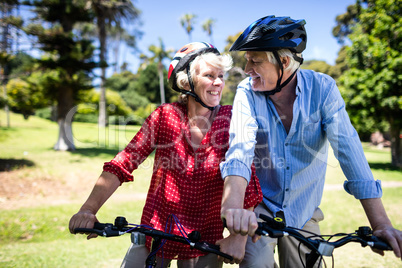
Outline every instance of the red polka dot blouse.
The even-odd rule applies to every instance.
[[[195,152],[191,144],[191,140],[189,122],[186,105],[177,103],[161,105],[148,117],[141,128],[124,150],[117,154],[113,160],[104,164],[104,171],[115,174],[122,183],[134,180],[132,172],[155,150],[153,173],[142,216],[141,223],[151,226],[159,230],[171,229],[174,234],[180,235],[180,231],[169,216],[173,214],[177,217],[187,233],[196,230],[200,232],[202,240],[213,243],[222,238],[223,227],[220,214],[223,184],[219,167],[220,162],[224,160],[225,154],[228,148],[230,119],[232,106],[221,106],[209,130]],[[205,255],[205,253],[192,249],[187,245],[167,241],[163,248],[163,257],[170,259],[187,259]],[[262,194],[258,180],[253,169],[253,175],[246,192],[245,208],[256,207],[262,200]],[[146,246],[150,249],[151,239],[147,238]],[[162,251],[157,254],[162,257]]]

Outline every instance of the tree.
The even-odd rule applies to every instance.
[[[148,59],[152,62],[156,62],[158,66],[159,83],[161,104],[165,103],[166,102],[164,86],[164,77],[163,72],[165,69],[163,62],[164,59],[171,59],[170,54],[174,52],[172,49],[166,50],[165,51],[165,47],[161,38],[159,38],[160,45],[158,47],[154,45],[149,46],[149,51],[153,53],[153,56]]]
[[[225,82],[225,87],[223,91],[221,103],[225,104],[232,105],[234,97],[238,85],[245,77],[246,79],[246,74],[244,70],[246,64],[246,60],[244,56],[245,52],[237,51],[229,52],[230,47],[232,46],[235,41],[240,36],[241,32],[240,32],[235,35],[230,36],[226,39],[227,44],[224,49],[224,53],[229,53],[232,57],[233,61],[233,65],[232,69],[228,72],[229,74],[227,79]]]
[[[7,118],[7,126],[10,126],[9,114],[8,97],[7,98],[6,84],[8,83],[9,77],[10,68],[9,64],[13,56],[12,49],[13,41],[15,40],[16,32],[21,25],[22,21],[20,17],[13,16],[13,10],[18,7],[19,4],[17,0],[7,0],[1,2],[0,5],[1,18],[0,19],[0,74],[2,93],[2,105],[5,109],[6,114]]]
[[[83,0],[70,1],[58,0],[30,0],[24,2],[28,5],[32,6],[37,16],[33,19],[33,23],[24,28],[24,31],[37,39],[38,46],[43,53],[42,57],[38,60],[41,70],[52,73],[45,78],[42,85],[46,92],[47,96],[53,99],[57,102],[57,119],[59,127],[59,136],[54,148],[56,150],[75,150],[72,132],[72,122],[77,93],[81,90],[87,90],[92,88],[90,75],[96,63],[92,60],[94,48],[89,40],[85,39],[81,39],[73,33],[74,25],[79,22],[86,22],[91,20],[90,14],[86,8]]]
[[[329,74],[331,69],[331,65],[330,65],[324,61],[312,60],[308,60],[310,61],[305,61],[301,66],[302,69],[308,69],[312,70],[326,74]]]
[[[9,65],[9,76],[11,79],[14,78],[25,78],[29,76],[34,70],[36,61],[36,59],[28,54],[23,52],[18,52],[16,53],[15,53],[13,58],[10,60]]]
[[[47,74],[45,74],[42,72],[35,72],[25,80],[18,78],[12,79],[8,82],[7,87],[7,93],[10,107],[13,111],[21,113],[25,119],[34,114],[37,109],[44,108],[51,105],[51,101],[46,96],[46,90],[41,82],[42,79],[46,79]]]
[[[113,23],[119,26],[123,20],[129,21],[137,19],[140,13],[140,11],[136,8],[134,6],[130,0],[87,0],[92,9],[95,14],[98,32],[100,47],[100,53],[99,53],[101,72],[101,83],[100,88],[101,94],[99,106],[99,126],[104,127],[107,125],[106,102],[106,96],[104,84],[106,77],[107,60],[106,53],[107,46],[106,41],[107,34],[106,30],[106,26]]]
[[[346,61],[347,53],[347,46],[343,46],[338,53],[338,56],[335,62],[335,64],[331,69],[331,77],[332,77],[336,80],[340,79],[339,78],[348,68]]]
[[[195,22],[195,20],[197,16],[193,14],[189,14],[187,13],[182,16],[180,20],[181,25],[185,30],[187,33],[189,37],[189,42],[192,42],[191,33],[192,32],[194,28],[193,26]]]
[[[302,65],[299,67],[302,69],[308,69],[312,70],[326,74],[330,76],[336,80],[340,75],[342,70],[343,62],[339,62],[339,61],[342,57],[343,54],[340,52],[338,56],[336,63],[337,64],[333,66],[324,61],[318,60],[312,60],[304,61]]]
[[[42,78],[46,76],[42,71],[36,72],[33,76],[36,60],[31,56],[22,52],[17,52],[8,63],[8,76],[9,80],[6,86],[8,103],[9,107],[13,112],[20,113],[27,119],[36,112],[37,109],[43,108],[51,103],[51,100],[46,96],[44,91],[39,82]]]
[[[159,79],[158,64],[155,62],[151,62],[144,65],[137,71],[138,78],[134,81],[133,85],[134,91],[147,98],[150,102],[155,103],[161,103],[160,94]],[[170,101],[172,97],[175,93],[171,90],[165,88],[164,91],[165,91],[166,99]],[[167,79],[167,72],[164,68],[163,73],[164,79]]]
[[[128,32],[126,27],[122,27],[121,25],[117,24],[114,26],[106,28],[109,35],[108,40],[110,40],[111,45],[114,56],[114,71],[115,73],[126,70],[126,66],[129,64],[124,59],[128,58],[124,55],[127,53],[127,49],[124,49],[122,53],[120,49],[121,47],[121,43],[125,43],[126,48],[132,48],[136,54],[138,51],[137,44],[137,40],[141,38],[143,33],[137,29],[133,29],[134,33]],[[120,65],[119,61],[119,57],[122,55],[123,61]]]
[[[138,78],[139,75],[131,73],[130,71],[122,71],[124,72],[114,74],[106,80],[105,86],[110,89],[114,91],[118,92],[125,101],[130,108],[135,111],[140,108],[144,108],[151,102],[147,98],[139,93],[135,89],[135,82]]]
[[[333,28],[332,32],[333,36],[337,39],[339,44],[344,45],[345,41],[352,32],[353,27],[357,22],[358,24],[358,16],[360,12],[361,6],[361,1],[357,0],[356,4],[350,5],[347,8],[347,9],[346,13],[337,16],[336,19],[337,25]]]
[[[216,21],[214,19],[210,18],[208,19],[203,23],[202,27],[205,32],[206,32],[210,39],[211,44],[214,44],[212,36],[213,31],[212,30],[214,25]]]
[[[358,20],[351,30],[349,38],[352,43],[347,49],[346,61],[349,68],[339,79],[340,89],[344,98],[353,123],[361,125],[367,122],[373,122],[372,126],[367,125],[363,126],[373,131],[381,127],[383,122],[387,122],[391,138],[392,165],[402,167],[401,144],[402,108],[402,98],[401,94],[402,82],[402,56],[400,52],[400,45],[402,41],[402,21],[400,16],[402,5],[400,1],[395,2],[391,0],[369,0],[364,2],[360,9]]]

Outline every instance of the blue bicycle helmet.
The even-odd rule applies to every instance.
[[[305,20],[294,20],[288,17],[276,17],[272,15],[259,19],[246,28],[244,31],[231,47],[229,51],[276,51],[282,49],[288,49],[295,53],[301,53],[306,47],[307,35],[304,26],[306,24]]]
[[[306,24],[305,20],[294,20],[289,17],[277,17],[271,15],[259,19],[248,26],[231,47],[229,51],[268,51],[272,52],[280,68],[281,73],[274,90],[263,92],[267,95],[272,95],[278,92],[290,82],[296,74],[297,70],[291,75],[289,77],[285,82],[281,83],[284,71],[283,66],[277,51],[283,49],[289,49],[293,54],[293,58],[301,64],[303,63],[303,58],[295,54],[300,53],[305,50],[306,46],[307,38],[306,32],[304,26]]]

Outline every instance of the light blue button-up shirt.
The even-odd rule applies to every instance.
[[[381,184],[379,180],[375,181],[367,162],[357,133],[351,123],[345,108],[345,104],[333,79],[327,75],[308,70],[298,70],[297,75],[296,97],[293,107],[293,120],[288,134],[285,129],[273,103],[269,97],[260,92],[254,92],[251,88],[251,79],[247,78],[239,84],[233,106],[233,112],[230,130],[230,147],[226,154],[226,161],[221,164],[221,171],[223,178],[230,175],[237,175],[249,180],[251,172],[250,165],[254,162],[264,197],[264,202],[274,214],[283,210],[287,225],[301,228],[312,216],[314,211],[320,204],[322,197],[326,172],[329,142],[335,154],[347,179],[344,184],[344,189],[358,199],[377,198],[382,196]]]

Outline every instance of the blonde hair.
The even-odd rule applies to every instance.
[[[231,56],[227,54],[222,55],[218,55],[214,53],[210,52],[209,52],[196,57],[190,64],[190,73],[191,77],[195,77],[196,68],[194,67],[198,66],[198,64],[200,60],[204,60],[207,64],[211,65],[224,71],[224,73],[228,72],[232,67],[233,61]],[[182,89],[189,84],[187,72],[187,70],[179,71],[176,75],[176,80],[177,86],[181,89]]]
[[[289,65],[283,70],[289,70],[292,74],[300,65],[300,63],[294,59],[293,55],[296,54],[296,56],[300,57],[301,59],[302,55],[301,53],[294,53],[292,52],[288,49],[280,49],[282,50],[278,50],[277,52],[280,58],[284,57],[288,57],[289,59]],[[278,64],[273,53],[273,52],[268,51],[266,52],[268,60],[268,61],[273,64]]]

